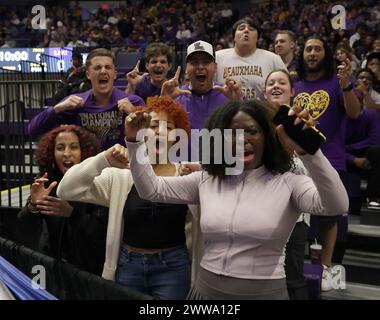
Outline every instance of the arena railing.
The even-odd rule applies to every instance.
[[[63,60],[57,57],[41,53],[40,57],[41,61],[41,63],[44,67],[43,72],[45,73],[44,75],[45,79],[52,79],[52,80],[56,79],[58,80],[62,78],[64,73],[63,70]]]
[[[142,293],[109,280],[100,277],[80,269],[66,262],[55,259],[5,238],[0,235],[0,255],[19,270],[32,279],[36,276],[35,271],[35,266],[38,266],[39,270],[44,269],[46,290],[61,300],[115,300],[152,301],[153,297]]]
[[[46,104],[46,100],[54,94],[59,83],[59,80],[15,80],[11,81],[0,81],[0,168],[0,188],[1,192],[0,203],[0,207],[23,207],[30,192],[30,185],[38,172],[37,167],[33,164],[34,142],[28,134],[27,127],[30,119],[34,117]]]

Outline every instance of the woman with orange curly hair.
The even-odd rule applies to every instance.
[[[33,229],[40,231],[38,243],[30,245],[34,248],[58,259],[61,259],[87,271],[97,274],[101,273],[104,258],[107,217],[106,209],[98,206],[80,203],[68,202],[56,196],[56,186],[70,167],[89,157],[97,154],[100,150],[100,144],[95,135],[81,127],[73,125],[63,125],[48,132],[40,138],[35,155],[36,162],[39,168],[39,174],[32,185],[31,194],[25,207],[17,214],[20,221],[33,225]]]
[[[66,199],[89,202],[109,207],[109,220],[107,233],[106,256],[103,272],[103,277],[152,296],[159,299],[185,299],[190,287],[190,261],[186,245],[185,226],[185,220],[188,209],[187,205],[157,203],[144,200],[140,198],[132,180],[132,176],[127,163],[127,149],[120,145],[115,146],[71,168],[62,180],[58,189],[58,194]],[[156,159],[167,156],[168,150],[173,143],[168,137],[170,131],[180,129],[190,133],[190,124],[187,113],[180,104],[167,97],[148,98],[146,110],[151,117],[150,128],[154,133],[154,140],[152,144]],[[178,175],[179,166],[171,162],[157,163],[153,165],[156,174],[160,176],[173,176]]]

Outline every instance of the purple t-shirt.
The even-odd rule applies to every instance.
[[[323,78],[313,81],[301,80],[295,83],[295,96],[292,103],[303,108],[308,107],[310,114],[317,122],[316,126],[327,138],[326,142],[322,144],[321,149],[332,165],[337,170],[346,171],[345,150],[345,129],[343,123],[346,112],[344,106],[343,94],[338,79],[335,74],[331,79]]]
[[[160,96],[161,92],[161,87],[157,87],[152,84],[150,75],[148,75],[136,86],[135,93],[137,95],[140,97],[146,102],[148,97]]]
[[[135,95],[128,94],[118,89],[114,88],[112,94],[110,104],[102,106],[94,104],[92,90],[89,90],[82,93],[74,94],[84,99],[84,106],[73,110],[62,112],[58,114],[54,111],[53,107],[48,107],[33,118],[30,122],[28,128],[29,133],[32,137],[36,137],[47,132],[52,129],[62,124],[75,124],[86,128],[95,133],[101,143],[103,151],[117,143],[124,145],[124,121],[126,114],[118,109],[117,105],[118,101],[126,97],[129,99],[134,106],[145,106],[145,102],[139,97]]]
[[[212,112],[218,107],[224,103],[230,100],[224,94],[219,91],[213,89],[206,93],[207,94],[199,95],[194,93],[187,95],[181,95],[175,99],[184,107],[184,109],[188,112],[192,129],[201,129],[205,128],[206,121]],[[199,140],[199,136],[193,133],[190,139],[189,151],[189,158],[181,158],[181,161],[199,161],[200,149]],[[180,89],[189,90],[189,86],[182,86]]]
[[[362,157],[369,146],[380,145],[380,120],[376,110],[370,109],[364,109],[361,113],[359,117],[355,119],[351,119],[346,117],[345,121],[346,125],[346,158],[348,163],[351,163],[355,157]]]
[[[206,93],[207,94],[199,95],[193,93],[189,95],[182,95],[175,99],[185,108],[185,109],[189,114],[192,129],[200,129],[205,128],[205,124],[207,119],[214,109],[215,109],[222,104],[230,100],[224,94],[219,91],[213,89]],[[182,86],[181,88],[185,90],[189,90],[189,86]]]

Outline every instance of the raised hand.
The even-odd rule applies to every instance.
[[[241,90],[241,86],[239,82],[234,80],[233,78],[227,77],[224,86],[213,86],[213,89],[217,90],[221,92],[227,97],[232,100],[239,101],[243,101],[242,91]]]
[[[78,108],[80,108],[84,106],[84,101],[81,97],[74,95],[70,95],[68,98],[54,106],[54,110],[56,113],[60,113],[68,110],[72,110]]]
[[[201,165],[198,163],[185,162],[180,164],[179,172],[180,176],[182,176],[190,174],[196,171],[200,171],[201,169]]]
[[[371,165],[369,160],[366,158],[357,157],[353,159],[353,163],[359,168],[364,170],[368,170],[371,169]]]
[[[351,63],[349,59],[346,59],[346,60],[342,62],[342,64],[337,67],[338,71],[337,77],[338,75],[340,85],[343,89],[349,86],[350,84],[350,77],[352,76],[352,72]]]
[[[306,151],[301,147],[292,139],[287,135],[283,126],[284,125],[278,125],[276,128],[276,130],[280,139],[284,144],[284,145],[288,146],[290,150],[295,150],[298,155],[305,155],[306,153]]]
[[[53,181],[49,186],[48,188],[45,188],[44,183],[48,181],[48,175],[49,174],[45,173],[42,177],[35,179],[34,183],[32,184],[31,191],[31,200],[33,205],[37,204],[37,201],[42,200],[45,196],[49,195],[53,188],[57,185],[57,181]]]
[[[117,106],[119,109],[119,110],[128,114],[133,111],[133,106],[129,99],[126,96],[125,98],[118,100]]]
[[[178,67],[175,74],[173,78],[164,82],[161,89],[161,96],[169,96],[173,99],[174,99],[179,96],[185,94],[190,94],[192,93],[188,90],[184,90],[179,87],[179,78],[181,70],[181,69],[180,65]]]
[[[126,148],[119,144],[115,144],[115,145],[108,149],[105,153],[106,158],[109,163],[112,167],[114,167],[122,169],[129,168],[129,163],[128,152],[127,148]]]
[[[302,122],[302,121],[305,123],[303,128],[305,129],[308,127],[316,126],[315,125],[315,121],[310,115],[309,111],[306,109],[301,110],[303,109],[301,107],[293,106],[289,111],[289,116],[296,115],[297,115],[297,117],[294,122],[294,125],[296,125]]]
[[[60,198],[59,198],[46,195],[41,199],[36,202],[36,206],[40,211],[40,213],[47,215],[61,216],[66,217],[70,217],[73,211],[73,207],[66,201]]]
[[[124,129],[125,137],[127,141],[135,142],[136,140],[137,134],[139,130],[149,128],[151,119],[150,115],[144,111],[138,111],[131,113],[126,117],[125,121],[125,125]]]
[[[78,68],[74,66],[73,67],[73,68],[71,72],[70,73],[67,78],[69,79],[71,77],[77,74],[79,69],[80,68]]]
[[[134,93],[136,86],[150,73],[145,73],[141,75],[139,73],[140,60],[138,60],[135,66],[131,71],[127,73],[127,78],[128,86],[126,91],[129,93]]]

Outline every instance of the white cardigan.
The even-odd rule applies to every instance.
[[[102,276],[103,278],[114,281],[116,272],[123,232],[123,214],[124,206],[130,191],[133,185],[132,175],[129,169],[122,169],[111,167],[105,156],[105,151],[93,157],[89,158],[78,164],[72,167],[68,170],[59,184],[57,191],[57,195],[65,200],[86,202],[109,207],[109,213],[107,231],[105,261]],[[199,206],[190,205],[189,207],[192,217],[192,227],[188,223],[186,227],[187,238],[187,244],[192,247],[193,264],[192,267],[192,280],[194,280],[203,251],[201,247],[201,238],[199,226],[200,215]],[[194,246],[191,246],[191,240],[194,240]],[[190,232],[192,233],[192,237],[189,236]]]

